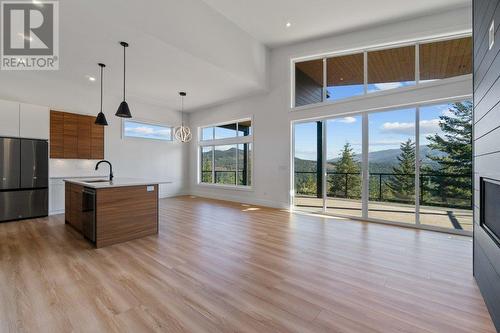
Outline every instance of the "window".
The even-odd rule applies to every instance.
[[[334,57],[327,59],[327,91],[326,100],[338,100],[364,94],[364,54],[362,53],[344,56]]]
[[[320,179],[322,163],[321,159],[323,122],[319,121],[311,121],[313,122],[297,123],[294,126],[294,183],[295,190],[294,203],[295,206],[303,208],[307,207],[308,211],[318,212],[323,207],[322,190],[322,183]]]
[[[213,140],[214,138],[214,129],[213,127],[209,127],[207,128],[203,128],[201,132],[201,140]]]
[[[201,184],[213,184],[237,187],[248,187],[252,185],[252,158],[253,154],[252,143],[253,139],[252,132],[252,123],[250,119],[245,119],[238,121],[232,122],[205,127],[199,129],[200,137],[200,172],[199,179]]]
[[[308,61],[297,63],[295,65],[295,107],[311,104],[319,103],[323,101],[323,59],[316,60]]]
[[[418,85],[423,83],[472,73],[472,37],[464,37],[446,40],[436,41],[426,41],[410,45],[388,48],[359,51],[355,53],[335,56],[327,56],[317,59],[302,61],[294,61],[293,66],[294,76],[292,100],[294,108],[328,101],[334,102],[377,92]],[[417,55],[419,60],[417,64]]]
[[[220,184],[232,185],[236,185],[236,170],[237,150],[236,145],[229,145],[225,146],[215,146],[214,159],[215,183]]]
[[[472,42],[471,38],[462,38],[460,39],[421,44],[419,48],[420,76],[420,81],[425,82],[430,81],[468,74],[472,72]]]
[[[415,84],[415,46],[404,47],[367,52],[368,60],[368,92],[393,89],[413,85]]]
[[[239,137],[248,136],[252,136],[252,125],[251,120],[244,120],[225,124],[216,125],[208,127],[204,127],[200,129],[200,141],[206,141],[228,139]]]
[[[141,138],[168,141],[172,141],[172,127],[169,127],[161,125],[143,122],[134,121],[128,120],[123,120],[123,137]]]
[[[237,124],[235,123],[230,123],[232,124],[228,124],[215,126],[215,139],[221,139],[232,138],[237,136]]]
[[[377,219],[409,223],[416,223],[415,208],[415,174],[416,152],[415,129],[416,109],[402,109],[392,111],[378,112],[369,114],[369,151],[368,155],[369,189],[368,217]]]
[[[442,104],[416,105],[410,108],[367,112],[317,121],[295,122],[293,128],[293,183],[292,202],[297,210],[392,222],[426,228],[450,229],[468,234],[473,230],[473,206],[472,137],[473,103],[469,101],[452,101]]]
[[[251,184],[252,169],[251,160],[250,156],[252,155],[252,144],[248,143],[243,144],[238,144],[237,154],[238,156],[238,175],[237,173],[238,181],[238,185],[245,186],[248,184]]]
[[[201,147],[201,182],[204,183],[212,183],[213,181],[213,147],[209,146],[210,147]]]

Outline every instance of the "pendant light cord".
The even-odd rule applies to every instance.
[[[101,66],[101,101],[100,110],[102,113],[103,99],[103,66]]]
[[[124,102],[126,98],[125,94],[125,92],[126,82],[125,84],[126,78],[126,58],[125,51],[126,53],[126,48],[125,46],[123,47],[124,51],[124,72],[123,89],[123,98]]]
[[[182,125],[184,128],[184,96],[181,96],[181,119]]]

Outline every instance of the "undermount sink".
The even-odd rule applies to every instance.
[[[88,180],[82,181],[85,183],[100,183],[111,182],[108,180],[98,179],[100,180]]]

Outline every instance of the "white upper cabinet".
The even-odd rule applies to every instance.
[[[19,114],[19,103],[8,101],[4,101],[0,100],[0,136],[4,136],[17,137],[19,136],[19,121],[20,123]]]
[[[49,139],[50,123],[50,115],[49,108],[41,106],[26,104],[20,104],[20,137],[26,138],[43,139]]]
[[[50,129],[50,111],[48,107],[40,106],[9,101],[0,100],[0,136],[13,137],[19,137],[37,139],[49,139]]]

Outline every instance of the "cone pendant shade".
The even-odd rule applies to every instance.
[[[132,118],[129,107],[126,101],[122,101],[120,104],[118,109],[115,115],[119,117],[126,118]]]
[[[103,112],[99,112],[96,118],[95,123],[95,124],[104,126],[108,126],[108,124],[105,116]]]
[[[100,84],[101,84],[100,90],[101,96],[100,107],[100,111],[97,116],[95,122],[95,124],[103,126],[108,126],[108,123],[104,114],[102,111],[103,99],[103,72],[105,65],[106,64],[100,63],[99,62],[101,78]]]
[[[123,100],[119,106],[118,110],[115,114],[116,116],[124,118],[132,118],[132,116],[128,105],[126,101],[126,93],[125,95],[126,89],[126,53],[125,55],[126,49],[129,45],[128,43],[124,42],[119,42],[121,43],[119,44],[123,46],[123,66],[124,64],[123,71]]]

